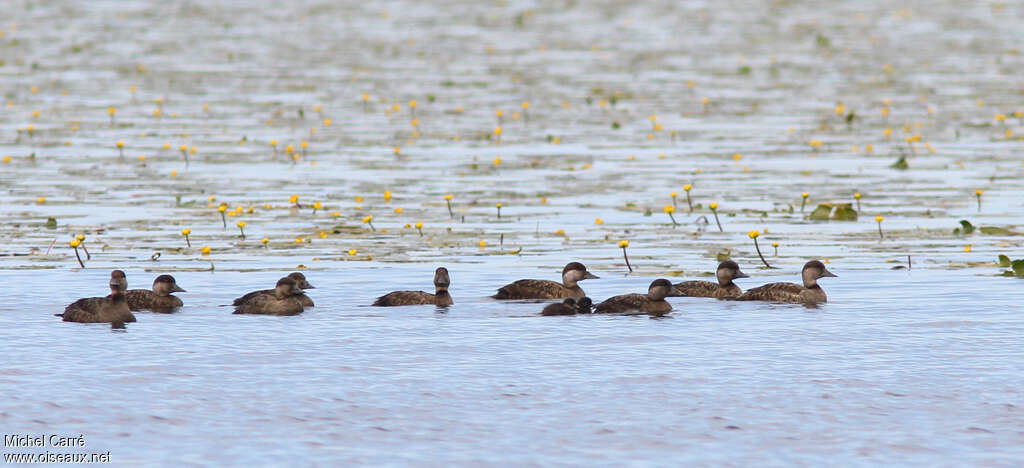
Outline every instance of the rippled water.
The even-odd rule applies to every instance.
[[[1023,257],[1024,100],[1020,91],[1021,2],[668,2],[245,2],[38,2],[11,0],[0,23],[0,274],[4,364],[0,365],[0,426],[5,434],[84,434],[87,452],[106,452],[118,465],[675,465],[1019,465],[1024,461],[1023,282],[1000,274],[996,256]],[[705,277],[723,255],[732,257],[752,276],[740,286],[795,280],[804,261],[820,257],[841,277],[822,281],[831,301],[820,308],[676,298],[669,317],[538,317],[542,304],[487,300],[498,286],[519,278],[556,279],[565,262],[579,259],[603,278],[582,283],[593,299],[644,290],[654,277]],[[101,294],[114,267],[126,270],[131,287],[146,287],[158,273],[172,273],[188,291],[177,315],[142,314],[125,330],[61,322],[53,315],[76,298]],[[297,317],[232,316],[224,303],[298,268],[315,284],[316,307]],[[378,309],[365,306],[390,289],[429,289],[433,270],[442,264],[451,270],[455,306]],[[861,212],[857,222],[810,221],[807,214],[825,203],[850,203]],[[80,233],[92,257],[81,269],[68,242]],[[761,230],[760,249],[775,269],[761,269],[750,231]],[[955,235],[960,219],[989,230]],[[630,275],[619,240],[629,240]],[[721,233],[708,204],[718,203]],[[663,207],[675,204],[675,228]],[[906,170],[890,167],[905,155]]]

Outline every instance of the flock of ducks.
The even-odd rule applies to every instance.
[[[651,283],[646,294],[627,294],[615,296],[595,305],[578,285],[579,281],[598,278],[577,261],[564,266],[561,282],[533,279],[519,280],[499,288],[492,298],[500,300],[539,300],[564,299],[561,303],[548,304],[540,313],[545,316],[599,313],[606,314],[624,314],[635,313],[663,315],[671,311],[673,307],[664,299],[671,296],[703,297],[745,301],[766,301],[811,304],[824,303],[828,298],[816,280],[825,277],[837,277],[818,260],[806,262],[801,272],[802,284],[779,282],[767,284],[744,291],[732,281],[739,278],[748,278],[735,262],[728,260],[720,263],[716,272],[717,282],[701,281],[685,281],[673,285],[668,279],[657,279]],[[63,314],[57,314],[63,321],[89,323],[109,323],[118,328],[136,320],[133,311],[146,310],[166,313],[173,312],[184,303],[172,293],[184,291],[171,275],[160,275],[153,282],[152,290],[128,290],[125,273],[119,269],[111,273],[109,285],[111,294],[105,297],[82,298],[67,306]],[[295,272],[279,280],[273,289],[253,291],[234,300],[235,314],[297,315],[315,304],[303,290],[314,289],[302,273]],[[449,306],[454,303],[449,292],[450,278],[447,268],[441,267],[434,272],[434,294],[422,291],[394,291],[379,297],[372,306],[396,306],[419,305]]]

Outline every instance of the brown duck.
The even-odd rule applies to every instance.
[[[670,296],[707,297],[714,298],[722,298],[735,297],[742,294],[742,289],[733,283],[733,280],[739,278],[748,278],[749,276],[743,273],[735,262],[730,260],[727,260],[720,263],[716,272],[717,279],[717,283],[706,281],[686,281],[675,284]]]
[[[316,289],[306,279],[306,278],[301,272],[293,272],[287,276],[295,281],[299,289],[295,295],[295,297],[303,307],[314,307],[314,303],[311,298],[301,291],[307,289]],[[261,294],[270,295],[274,295],[274,289],[265,289],[267,290],[254,291],[247,294],[234,300],[232,306],[239,306],[256,296]]]
[[[672,311],[672,306],[665,300],[674,286],[666,279],[657,279],[651,283],[647,294],[630,294],[615,296],[604,301],[596,306],[594,313],[622,313],[639,312],[657,315],[662,315]]]
[[[563,302],[548,305],[542,310],[541,315],[546,316],[573,315],[580,314],[588,314],[592,313],[592,300],[588,297],[583,297],[578,299],[566,298]]]
[[[296,281],[290,277],[284,277],[278,281],[271,294],[255,294],[248,300],[238,305],[233,314],[291,315],[297,315],[303,312],[303,306],[296,297],[301,292]]]
[[[734,299],[739,300],[752,300],[810,304],[827,302],[827,296],[821,287],[817,284],[817,280],[824,277],[838,277],[826,269],[820,261],[812,260],[805,264],[802,271],[802,277],[803,285],[783,282],[771,283],[751,289]]]
[[[436,268],[434,279],[435,293],[433,294],[422,291],[397,291],[389,293],[378,298],[372,305],[377,306],[433,305],[442,306],[452,305],[453,301],[448,291],[450,280],[448,271],[445,267]]]
[[[181,299],[171,294],[174,292],[187,292],[178,286],[173,276],[169,275],[160,275],[153,282],[152,290],[137,289],[127,291],[126,298],[129,307],[131,311],[146,310],[150,310],[156,312],[172,312],[176,309],[182,307],[183,303]]]
[[[109,285],[112,294],[105,297],[96,297],[79,299],[66,307],[63,314],[56,314],[67,322],[124,324],[123,323],[137,321],[128,306],[125,294],[127,287],[126,275],[120,270],[114,270],[111,274]]]
[[[528,279],[519,280],[500,288],[493,298],[498,299],[548,299],[581,298],[585,296],[584,292],[576,283],[585,279],[597,279],[598,276],[589,273],[584,265],[578,262],[571,262],[564,267],[562,274],[562,283],[553,281]]]

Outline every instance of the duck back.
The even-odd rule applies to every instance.
[[[271,315],[288,316],[301,314],[303,311],[303,306],[298,300],[293,297],[288,297],[281,299],[273,295],[256,295],[236,307],[234,314],[252,314]]]
[[[66,307],[61,319],[67,322],[96,323],[136,322],[136,320],[129,308],[124,295],[80,299]]]
[[[735,298],[736,300],[753,301],[766,301],[796,303],[810,303],[827,302],[827,297],[823,290],[819,287],[807,288],[799,284],[784,282],[771,283],[750,289],[741,295]]]
[[[493,297],[495,299],[551,299],[580,298],[585,296],[583,290],[578,286],[568,287],[555,281],[543,280],[525,279],[516,281],[500,288],[497,293]]]
[[[721,298],[733,297],[741,295],[743,290],[733,283],[725,287],[713,282],[705,281],[685,281],[674,285],[670,296],[677,297],[683,296],[690,297],[698,297]]]
[[[131,311],[146,310],[150,310],[156,312],[171,312],[175,309],[182,307],[183,303],[181,299],[173,295],[161,296],[149,290],[136,289],[127,291],[126,295],[126,300]]]
[[[668,313],[672,308],[671,304],[664,300],[656,301],[652,300],[645,294],[627,294],[625,295],[615,296],[604,301],[596,306],[594,313],[617,313],[640,312],[655,314],[661,314]]]
[[[422,291],[395,291],[379,297],[372,305],[375,306],[395,306],[418,305],[428,305],[447,306],[453,304],[451,296],[445,292],[441,294],[433,294]]]

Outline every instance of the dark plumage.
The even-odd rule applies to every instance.
[[[576,314],[588,314],[592,313],[592,300],[588,297],[583,297],[579,299],[567,298],[561,303],[550,304],[543,309],[541,313],[542,316],[575,315]]]
[[[670,296],[704,297],[719,298],[724,298],[740,296],[743,290],[732,282],[737,278],[747,278],[749,276],[740,271],[739,266],[733,261],[727,260],[720,263],[716,272],[717,283],[706,281],[687,281],[678,283],[674,286]]]
[[[129,308],[125,296],[125,292],[127,288],[127,283],[124,271],[116,270],[111,273],[109,284],[111,294],[106,297],[97,297],[80,299],[67,306],[63,314],[57,314],[63,321],[87,323],[115,323],[135,322],[136,320]]]
[[[658,315],[663,315],[672,310],[672,306],[665,299],[672,289],[672,285],[667,279],[658,279],[651,283],[647,294],[630,294],[615,296],[604,301],[596,306],[594,313],[620,313],[639,312]]]
[[[301,291],[305,289],[316,289],[306,279],[302,273],[298,272],[293,272],[287,276],[295,281],[299,289],[294,296],[303,307],[314,307],[314,303],[310,297]],[[259,295],[273,295],[275,289],[267,289],[248,293],[241,297],[235,299],[232,304],[234,306],[239,306],[255,297]]]
[[[295,280],[289,277],[284,277],[279,280],[271,294],[256,294],[236,307],[234,314],[292,315],[297,315],[303,312],[303,306],[295,297],[300,291]]]
[[[578,262],[571,262],[564,267],[562,274],[562,283],[545,280],[524,279],[516,281],[500,288],[493,298],[498,299],[547,299],[580,298],[586,295],[576,282],[586,279],[595,279],[599,277],[588,272],[585,266]]]
[[[372,305],[377,306],[431,305],[444,306],[452,305],[453,301],[448,291],[449,284],[451,283],[447,268],[441,267],[436,269],[434,279],[435,293],[433,294],[421,291],[397,291],[389,293],[378,298]]]
[[[746,301],[751,300],[810,304],[827,302],[827,297],[824,291],[817,283],[817,279],[825,277],[833,277],[837,276],[826,269],[820,261],[814,260],[806,263],[802,271],[803,286],[798,284],[781,282],[777,283],[771,283],[751,289],[734,299]]]
[[[126,299],[131,311],[144,310],[150,310],[156,312],[172,312],[183,305],[182,300],[170,293],[177,292],[187,292],[176,284],[176,280],[170,275],[160,275],[153,282],[152,290],[139,289],[126,291]]]

